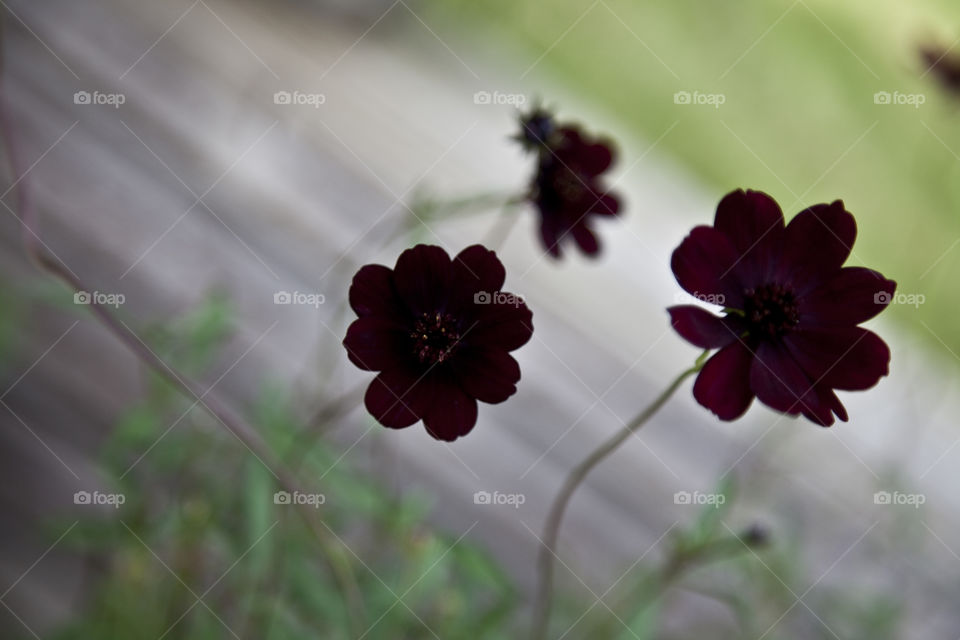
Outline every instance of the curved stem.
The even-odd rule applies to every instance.
[[[546,520],[538,556],[538,584],[534,609],[534,619],[531,636],[532,640],[543,640],[546,635],[553,595],[553,582],[555,551],[559,529],[568,504],[573,494],[589,473],[595,467],[645,424],[667,401],[686,379],[701,369],[709,352],[705,351],[693,366],[683,372],[649,405],[612,437],[595,450],[571,471],[553,502]]]
[[[107,307],[91,299],[88,308],[98,320],[145,365],[212,415],[222,427],[235,437],[269,469],[283,489],[291,494],[300,489],[297,480],[275,457],[271,448],[255,429],[249,426],[226,405],[207,393],[182,373],[171,367],[158,356],[121,320],[113,315]],[[40,269],[62,281],[77,293],[90,291],[76,274],[48,251],[36,229],[36,209],[19,156],[12,128],[7,115],[5,99],[0,95],[0,136],[4,140],[10,169],[17,189],[23,245],[29,259]],[[348,556],[334,540],[311,506],[304,505],[297,510],[324,551],[324,557],[339,585],[347,606],[351,622],[357,633],[363,630],[363,607],[362,596]]]

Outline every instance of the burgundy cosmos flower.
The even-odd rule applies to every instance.
[[[366,408],[382,425],[392,428],[406,428],[422,419],[429,434],[439,440],[451,441],[470,432],[477,420],[477,400],[489,403],[501,403],[514,393],[521,374],[518,364],[508,353],[526,343],[532,335],[532,315],[520,297],[500,291],[505,279],[505,270],[495,253],[479,245],[469,246],[452,259],[438,246],[418,245],[401,253],[393,270],[381,265],[366,265],[355,274],[349,293],[349,302],[359,317],[349,327],[343,343],[352,363],[364,370],[379,372],[364,395]]]
[[[929,72],[941,85],[946,90],[955,94],[960,94],[960,59],[950,54],[949,49],[937,46],[925,45],[920,47],[920,55],[926,67],[925,73]]]
[[[877,335],[857,326],[881,312],[889,302],[897,284],[877,272],[861,267],[843,267],[857,235],[855,220],[840,200],[811,207],[797,214],[786,227],[779,205],[765,193],[739,190],[729,194],[719,203],[713,227],[696,226],[673,253],[671,265],[680,286],[697,298],[721,304],[726,312],[722,318],[692,304],[669,308],[674,329],[685,339],[703,349],[721,349],[703,366],[693,387],[696,400],[724,420],[733,420],[744,414],[755,396],[773,409],[793,415],[801,414],[823,427],[834,423],[834,414],[844,422],[848,415],[833,390],[860,390],[869,388],[888,372],[889,348]]]
[[[529,198],[540,213],[540,234],[544,247],[552,257],[561,257],[560,245],[570,235],[585,254],[592,256],[599,252],[599,243],[590,225],[590,216],[612,216],[619,213],[620,203],[618,197],[607,190],[602,181],[602,176],[613,163],[615,153],[611,143],[588,135],[575,125],[557,125],[551,114],[539,108],[520,119],[522,128],[518,139],[524,147],[537,152],[537,171],[532,181]]]

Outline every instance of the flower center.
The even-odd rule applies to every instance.
[[[744,306],[744,313],[745,319],[749,326],[749,332],[754,335],[765,335],[772,338],[782,336],[796,325],[799,319],[799,311],[795,297],[792,291],[780,284],[767,284],[744,292],[745,301]]]
[[[455,351],[460,339],[458,323],[453,315],[437,312],[435,313],[424,313],[415,320],[412,332],[410,334],[414,353],[421,363],[434,364],[443,362]]]

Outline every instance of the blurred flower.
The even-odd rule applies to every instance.
[[[680,285],[695,297],[719,303],[726,311],[722,318],[692,304],[668,308],[674,329],[685,339],[703,349],[721,349],[706,362],[693,387],[696,400],[725,421],[743,416],[755,396],[773,409],[794,415],[801,414],[823,427],[834,423],[834,414],[844,422],[848,415],[833,390],[864,390],[888,373],[889,348],[878,336],[856,325],[880,313],[890,301],[897,284],[877,272],[861,267],[843,267],[858,233],[854,219],[839,199],[831,204],[818,204],[797,214],[786,227],[779,205],[765,193],[739,190],[728,194],[719,204],[713,226],[696,226],[673,253],[671,267]]]
[[[613,163],[615,152],[611,143],[588,135],[575,125],[556,125],[552,115],[538,107],[521,119],[521,132],[517,137],[527,150],[537,150],[537,171],[532,181],[529,197],[540,213],[540,234],[545,249],[554,257],[560,257],[560,244],[570,235],[585,254],[593,256],[599,252],[599,243],[590,225],[590,215],[611,216],[619,214],[620,202],[617,196],[606,189],[602,182],[602,176]]]
[[[926,72],[930,73],[937,79],[944,89],[955,94],[960,93],[960,59],[949,55],[949,50],[938,47],[925,45],[920,47],[920,55],[926,65]]]
[[[501,403],[514,393],[520,377],[519,365],[508,353],[526,343],[532,335],[532,314],[519,296],[500,291],[505,279],[505,270],[495,253],[479,245],[469,246],[452,259],[438,246],[418,245],[401,253],[393,270],[381,265],[366,265],[355,274],[349,293],[350,304],[359,317],[350,326],[343,342],[352,363],[364,370],[379,372],[365,394],[365,407],[384,427],[405,428],[422,419],[429,434],[439,440],[451,441],[470,432],[477,420],[477,400],[489,403]]]

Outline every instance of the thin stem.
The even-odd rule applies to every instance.
[[[538,584],[534,612],[534,620],[531,636],[532,640],[543,640],[546,635],[553,595],[553,584],[555,551],[560,526],[569,501],[576,490],[590,472],[595,467],[645,424],[663,406],[686,379],[701,370],[709,351],[705,351],[692,367],[683,372],[649,405],[627,424],[623,429],[600,446],[570,472],[553,503],[546,519],[538,557]]]
[[[500,214],[497,219],[494,225],[486,234],[480,244],[495,251],[499,251],[502,247],[510,233],[520,218],[519,212],[514,209],[524,201],[521,199],[511,199],[503,203]]]
[[[295,477],[275,457],[272,450],[258,432],[249,426],[226,405],[209,395],[194,382],[159,358],[127,325],[117,318],[104,306],[91,297],[88,307],[95,317],[144,364],[169,383],[205,409],[229,432],[258,457],[277,479],[280,486],[291,494],[300,490]],[[36,209],[26,174],[22,169],[15,138],[7,113],[5,100],[0,99],[0,135],[4,139],[10,170],[16,183],[23,245],[29,259],[42,270],[62,281],[77,293],[91,291],[67,266],[47,252],[36,229]],[[332,540],[311,505],[298,506],[298,511],[324,551],[324,556],[339,585],[346,602],[351,623],[358,632],[363,628],[363,607],[362,596],[348,556]]]

